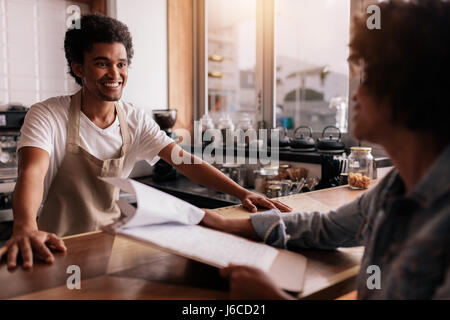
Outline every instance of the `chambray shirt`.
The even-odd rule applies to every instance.
[[[405,194],[404,183],[395,169],[385,176],[375,187],[344,206],[326,213],[312,212],[281,213],[276,210],[252,214],[251,221],[259,237],[268,244],[278,247],[294,250],[300,248],[331,249],[342,247],[365,246],[357,285],[359,299],[450,299],[450,145],[448,145],[422,179],[409,193]],[[373,264],[380,268],[380,289],[369,289],[367,282],[373,284],[373,271],[368,272],[367,268]]]

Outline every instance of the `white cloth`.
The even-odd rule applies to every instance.
[[[68,116],[70,103],[70,96],[61,96],[51,98],[33,105],[27,113],[22,127],[17,149],[28,146],[40,148],[48,152],[50,156],[50,165],[44,183],[44,199],[45,201],[50,186],[65,155]],[[119,106],[124,112],[131,136],[131,143],[128,155],[125,160],[122,178],[128,177],[137,161],[145,160],[153,166],[159,159],[158,154],[162,149],[173,141],[159,127],[148,113],[125,102],[119,101]],[[113,124],[104,130],[98,127],[82,112],[80,118],[80,144],[87,151],[96,157],[102,160],[114,158],[119,155],[122,144],[119,121],[117,115]]]

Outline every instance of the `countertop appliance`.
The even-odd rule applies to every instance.
[[[176,135],[172,130],[172,128],[175,124],[177,116],[177,109],[170,109],[168,110],[153,110],[152,112],[153,118],[163,131],[170,137],[176,141],[177,139]],[[160,182],[164,182],[178,179],[178,171],[174,168],[168,163],[163,160],[159,160],[155,165],[153,171],[153,176],[155,181]]]
[[[300,126],[295,129],[293,136],[294,134],[294,136],[291,142],[291,150],[294,151],[308,152],[312,152],[316,151],[315,142],[313,138],[312,137],[312,131],[311,127],[307,126]],[[303,129],[307,129],[310,135],[306,136],[300,131]],[[300,136],[298,136],[298,133],[300,133]]]
[[[20,133],[20,129],[24,121],[27,109],[18,110],[15,108],[11,110],[0,111],[0,241],[4,240],[9,238],[12,226],[13,217],[12,210],[12,196],[17,178],[17,158],[16,151],[18,138]]]
[[[279,150],[289,150],[291,142],[291,140],[288,136],[287,133],[286,128],[282,127],[278,127],[274,129],[274,131],[278,131],[279,136],[278,141],[278,146]],[[268,144],[269,142],[269,146],[273,147],[273,145],[271,139],[269,139]]]
[[[341,154],[346,151],[345,150],[345,146],[344,142],[341,141],[341,134],[340,129],[335,126],[328,126],[323,129],[322,136],[322,138],[317,139],[317,151],[322,153],[329,154]],[[328,137],[325,137],[325,132],[329,129],[333,129],[333,128],[337,130],[339,135],[338,137],[334,137],[331,133]]]

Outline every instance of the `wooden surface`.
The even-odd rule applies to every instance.
[[[101,231],[64,238],[68,251],[67,255],[57,254],[53,265],[47,265],[37,262],[32,271],[24,271],[21,267],[9,272],[4,261],[0,264],[0,299],[10,298],[17,299],[227,299],[228,284],[218,275],[218,269],[187,259],[164,252],[149,246],[120,237],[114,237]],[[305,250],[301,252],[308,260],[304,289],[298,298],[315,299],[335,299],[355,289],[355,279],[362,254],[363,247],[331,251]],[[328,210],[355,198],[363,192],[349,190],[346,186],[283,198],[281,200],[294,208],[295,211]],[[66,271],[69,265],[78,265],[81,270],[81,290],[69,290],[65,284],[69,275]],[[249,214],[238,207],[229,207],[216,210],[222,214],[229,217],[245,217]]]
[[[169,109],[177,109],[177,120],[174,129],[180,128],[187,129],[193,137],[194,109],[194,72],[193,68],[194,56],[194,40],[193,36],[194,10],[193,0],[167,0],[168,40],[168,93]]]
[[[93,13],[100,13],[105,15],[106,13],[106,0],[76,0],[73,2],[85,3],[89,5],[90,7],[90,12]]]
[[[357,291],[355,290],[353,291],[351,291],[351,292],[344,295],[336,299],[337,300],[357,300]]]

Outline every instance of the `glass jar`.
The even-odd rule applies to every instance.
[[[205,140],[204,136],[206,131],[209,130],[214,129],[214,124],[212,119],[208,114],[204,114],[200,120],[201,136],[201,138],[202,144],[206,144],[210,141],[205,141]],[[211,140],[212,142],[214,141],[214,137],[213,136]]]
[[[278,175],[278,166],[264,166],[264,167],[260,169],[258,174],[258,178],[260,178],[263,183],[263,188],[262,193],[267,194],[268,190],[268,187],[272,184],[279,182]]]
[[[348,159],[348,181],[350,188],[355,189],[367,189],[369,186],[373,176],[373,163],[374,159],[371,153],[372,148],[368,147],[351,147],[351,153]]]
[[[249,133],[250,135],[249,130],[253,130],[252,121],[248,114],[244,113],[241,118],[240,118],[236,127],[236,130],[240,130],[238,135],[237,138],[237,144],[238,146],[247,147],[249,146],[250,138]]]
[[[246,180],[247,171],[245,167],[243,167],[239,164],[224,164],[223,166],[229,170],[229,176],[233,181],[237,183],[241,186],[245,188],[247,187],[247,178]]]
[[[258,169],[253,171],[253,184],[255,191],[259,192],[260,193],[264,193],[264,187],[265,179],[263,175],[261,174],[261,170]]]
[[[280,164],[278,170],[278,178],[281,180],[288,180],[289,178],[288,169],[292,168],[291,167],[291,165],[287,164]]]
[[[277,198],[282,196],[282,189],[280,185],[273,184],[268,187],[268,190],[266,194],[268,198]]]
[[[218,127],[222,134],[223,144],[225,146],[231,143],[230,147],[234,147],[234,134],[233,136],[234,130],[234,125],[229,114],[225,113],[223,113],[219,120]],[[230,141],[227,140],[229,137]]]

